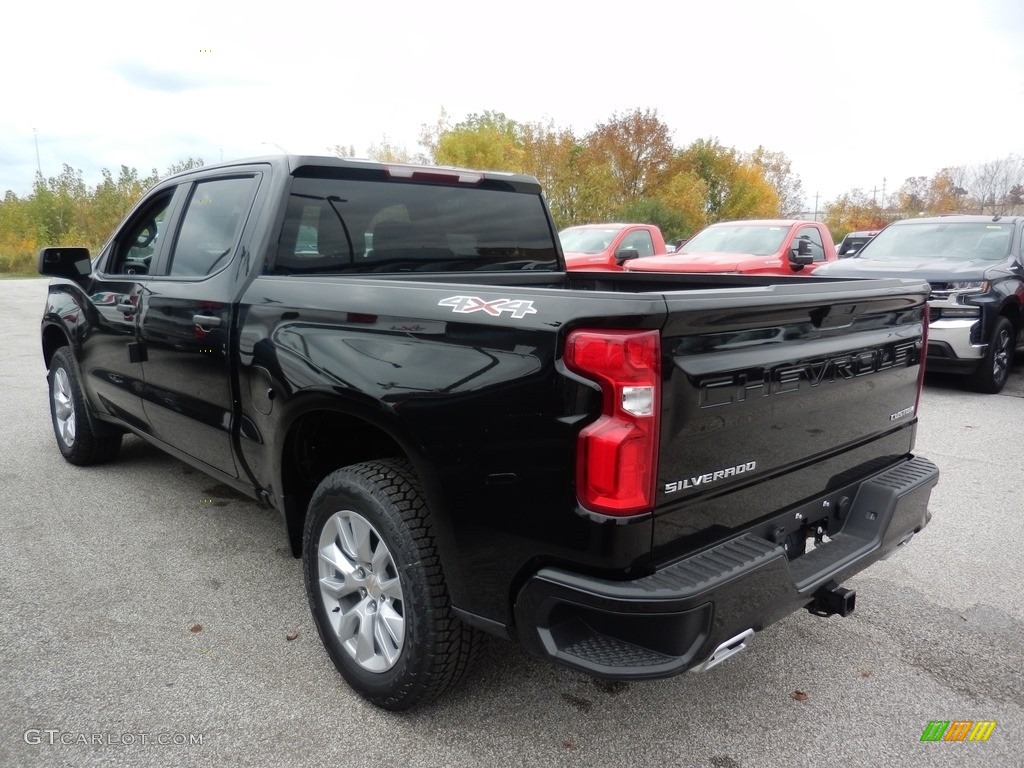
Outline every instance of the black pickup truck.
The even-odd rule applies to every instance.
[[[897,276],[927,280],[931,287],[927,356],[929,370],[966,375],[976,390],[997,395],[1007,383],[1017,350],[1024,349],[1024,217],[956,214],[903,220],[890,224],[862,247],[852,258],[819,267],[813,273],[818,276],[871,278]]]
[[[329,656],[352,687],[379,706],[402,710],[451,688],[472,664],[485,632],[514,640],[530,652],[605,678],[650,679],[713,666],[744,647],[754,632],[802,607],[826,615],[852,612],[855,595],[839,583],[908,541],[929,522],[928,499],[939,474],[932,463],[912,453],[924,369],[925,281],[566,272],[555,227],[536,180],[518,175],[292,156],[222,164],[174,175],[149,191],[93,260],[84,248],[44,248],[39,272],[53,277],[41,326],[56,444],[69,463],[84,465],[113,459],[128,431],[280,511],[295,556],[302,557],[311,613]]]

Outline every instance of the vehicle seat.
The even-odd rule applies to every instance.
[[[373,229],[373,241],[372,262],[384,262],[374,271],[381,271],[417,269],[430,269],[430,263],[437,265],[438,260],[451,260],[454,254],[444,241],[444,234],[430,229],[421,229],[414,223],[394,220],[380,221]]]
[[[347,261],[351,261],[351,249],[343,227],[336,214],[329,205],[323,204],[320,210],[317,233],[317,250],[324,257],[337,259],[342,256]]]
[[[408,258],[417,245],[414,228],[410,222],[394,220],[385,220],[377,223],[373,230],[373,261],[400,258]]]

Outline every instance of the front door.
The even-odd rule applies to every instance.
[[[90,380],[86,390],[95,398],[92,404],[97,412],[110,414],[142,431],[150,432],[142,403],[143,375],[137,335],[138,312],[151,280],[150,270],[165,249],[175,190],[172,186],[148,201],[132,215],[97,261],[95,274],[89,284],[87,310],[93,314],[89,333],[80,340],[79,358],[83,375]]]

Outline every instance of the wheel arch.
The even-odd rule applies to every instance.
[[[1003,305],[1000,309],[999,315],[1006,318],[1010,323],[1018,337],[1024,327],[1024,305],[1013,296],[1007,301]]]
[[[286,423],[280,426],[281,437],[276,448],[277,457],[276,488],[281,512],[285,522],[292,554],[296,557],[301,556],[303,530],[309,502],[318,485],[330,473],[345,466],[378,459],[403,459],[410,462],[418,475],[432,513],[438,509],[436,489],[432,487],[431,464],[397,425],[366,414],[364,409],[355,409],[336,398],[310,397],[303,407],[290,413]]]
[[[48,288],[46,309],[42,317],[41,330],[41,341],[44,364],[48,370],[55,352],[62,346],[71,347],[73,360],[78,364],[81,352],[81,342],[89,333],[89,327],[95,325],[97,319],[88,299],[87,292],[82,286],[70,281],[59,280],[52,282]]]
[[[48,323],[43,326],[41,334],[42,351],[44,363],[47,370],[49,369],[53,356],[59,348],[72,345],[70,336],[66,330],[61,326],[55,323]]]

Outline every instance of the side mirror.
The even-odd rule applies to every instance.
[[[89,249],[81,247],[45,247],[39,250],[37,269],[41,275],[66,278],[75,280],[91,275],[91,262]]]
[[[616,263],[620,265],[627,261],[639,258],[639,251],[634,248],[623,248],[618,251],[617,252],[615,257]]]
[[[804,267],[813,263],[813,257],[810,239],[800,238],[795,246],[790,248],[788,260],[792,268],[798,271]]]

